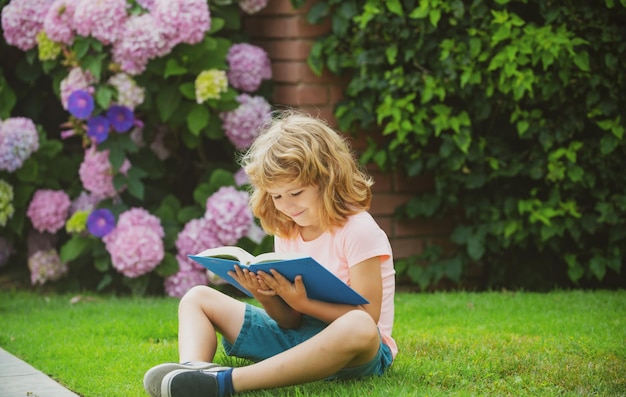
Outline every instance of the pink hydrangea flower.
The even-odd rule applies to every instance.
[[[205,34],[209,31],[211,24],[210,13],[207,0],[155,0],[153,5],[152,12],[155,18],[159,21],[162,28],[161,32],[167,43],[166,52],[159,55],[164,55],[168,52],[175,46],[180,43],[196,44],[203,40]]]
[[[137,2],[140,6],[146,10],[151,11],[154,5],[155,0],[137,0]]]
[[[165,236],[164,230],[162,226],[159,218],[151,214],[143,208],[136,207],[128,210],[120,214],[117,225],[118,228],[125,228],[141,226],[149,228],[161,238]]]
[[[102,199],[100,196],[86,192],[87,191],[82,191],[79,196],[74,199],[71,204],[69,211],[69,216],[79,211],[90,212],[95,209]]]
[[[223,123],[223,127],[228,138],[238,149],[245,149],[250,146],[259,133],[259,129],[271,119],[271,106],[262,96],[251,96],[245,93],[240,95],[236,98],[241,105],[233,111],[219,113]]]
[[[133,208],[120,214],[117,225],[113,231],[102,238],[111,257],[112,262],[117,271],[130,278],[134,278],[148,273],[156,268],[163,259],[165,254],[163,241],[164,231],[158,218],[142,208]]]
[[[108,83],[116,89],[117,93],[117,104],[125,106],[132,110],[133,110],[144,102],[145,94],[145,90],[136,83],[130,75],[123,73],[118,73],[109,78]]]
[[[23,51],[27,51],[33,48],[37,45],[36,36],[42,30],[45,16],[53,0],[11,0],[8,5],[4,6],[2,10],[1,22],[5,40],[9,44],[15,46]]]
[[[223,245],[234,245],[241,237],[245,236],[251,225],[253,217],[249,204],[249,196],[247,192],[239,191],[234,186],[223,186],[216,192],[207,199],[205,217],[208,221],[214,233]]]
[[[208,248],[214,248],[222,245],[211,229],[211,223],[205,218],[199,219],[193,219],[188,222],[177,236],[176,245],[178,251],[180,268],[183,269],[192,269],[201,270],[204,268],[186,256],[196,254]]]
[[[55,0],[48,10],[44,18],[43,27],[49,39],[53,41],[70,45],[73,41],[75,35],[73,22],[75,10],[77,5],[80,0]]]
[[[79,168],[79,176],[84,188],[91,193],[103,198],[114,197],[118,194],[113,184],[113,179],[114,175],[113,168],[108,159],[109,154],[109,150],[98,151],[93,146],[86,150],[84,159]],[[118,172],[126,174],[131,165],[127,158]]]
[[[153,229],[145,226],[135,226],[122,228],[118,227],[104,237],[105,242],[105,246],[111,257],[112,264],[116,270],[127,277],[134,278],[146,274],[155,269],[164,257],[164,248],[163,241]]]
[[[254,14],[258,12],[267,6],[268,0],[239,0],[239,5],[242,10],[248,14]]]
[[[53,249],[44,251],[42,250],[34,252],[28,259],[28,264],[31,274],[31,285],[39,284],[42,285],[49,281],[55,281],[59,279],[69,271],[69,268],[67,264],[62,262],[56,249]]]
[[[74,91],[83,90],[93,94],[95,90],[92,85],[97,81],[90,71],[83,72],[81,68],[76,67],[71,69],[68,75],[60,82],[60,91],[61,101],[64,109],[68,110],[68,101],[69,97]]]
[[[232,86],[238,89],[248,92],[256,91],[260,86],[264,79],[270,79],[272,75],[271,63],[268,54],[261,48],[257,46],[245,43],[241,43],[232,45],[227,55],[227,60],[229,65],[228,78]]]
[[[206,271],[191,269],[189,270],[182,270],[166,278],[164,282],[164,289],[168,296],[173,297],[181,298],[193,287],[197,285],[208,285],[208,279]]]
[[[153,15],[150,14],[132,15],[126,22],[119,40],[114,43],[112,51],[114,62],[120,65],[121,70],[131,75],[137,75],[143,72],[150,60],[165,52],[169,52],[169,49],[165,51],[167,44],[161,33],[161,27]]]
[[[74,13],[74,24],[77,34],[87,37],[91,36],[106,45],[114,43],[122,34],[124,25],[127,18],[127,4],[126,0],[86,0],[79,3],[76,7]]]
[[[240,168],[234,175],[235,182],[237,186],[241,186],[249,183],[249,178],[244,168]]]
[[[4,170],[12,172],[22,167],[23,163],[39,148],[39,137],[35,125],[31,119],[20,117],[14,117],[6,120],[0,124],[0,170]]]
[[[68,215],[68,211],[71,204],[70,198],[64,191],[58,190],[41,189],[36,191],[30,203],[27,211],[27,215],[30,219],[34,228],[40,232],[48,232],[54,234],[65,225],[65,221]]]

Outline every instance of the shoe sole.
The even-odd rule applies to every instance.
[[[161,384],[160,397],[171,397],[171,384],[173,380],[178,374],[187,372],[191,371],[188,369],[180,369],[168,372],[163,376]],[[232,367],[215,366],[207,369],[201,370],[199,372],[217,372],[232,369]]]
[[[151,397],[161,397],[161,384],[164,377],[169,373],[176,370],[205,370],[215,368],[222,368],[219,364],[211,363],[198,362],[196,363],[185,364],[173,363],[166,363],[155,366],[148,370],[144,376],[143,382],[144,388]]]

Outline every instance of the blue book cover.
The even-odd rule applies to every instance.
[[[196,255],[187,255],[193,260],[225,280],[252,298],[252,294],[236,282],[228,273],[237,265],[252,272],[260,270],[270,274],[270,269],[274,269],[293,283],[296,275],[301,275],[308,298],[333,303],[340,303],[354,305],[360,305],[369,303],[366,299],[311,257],[291,257],[284,259],[279,259],[281,254],[271,253],[263,254],[255,257],[238,247],[222,247],[204,251]]]

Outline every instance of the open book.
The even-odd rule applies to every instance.
[[[227,274],[234,269],[234,265],[238,265],[242,268],[247,268],[252,272],[263,271],[270,274],[270,269],[274,269],[293,283],[296,275],[301,275],[309,298],[332,303],[341,303],[355,305],[368,304],[367,300],[332,273],[312,258],[297,254],[272,252],[261,254],[256,257],[239,247],[233,246],[225,246],[217,248],[208,249],[195,255],[189,255],[190,258],[236,287],[249,296],[253,295]]]

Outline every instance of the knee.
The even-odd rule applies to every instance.
[[[202,285],[198,285],[193,287],[184,294],[179,303],[179,308],[204,306],[208,302],[212,302],[211,296],[216,292],[214,289],[207,286]]]
[[[377,343],[380,337],[377,325],[369,314],[362,310],[354,310],[345,314],[336,320],[337,325],[343,328],[342,332],[346,335],[350,335],[346,339],[351,341],[360,346],[370,346],[374,343]]]

